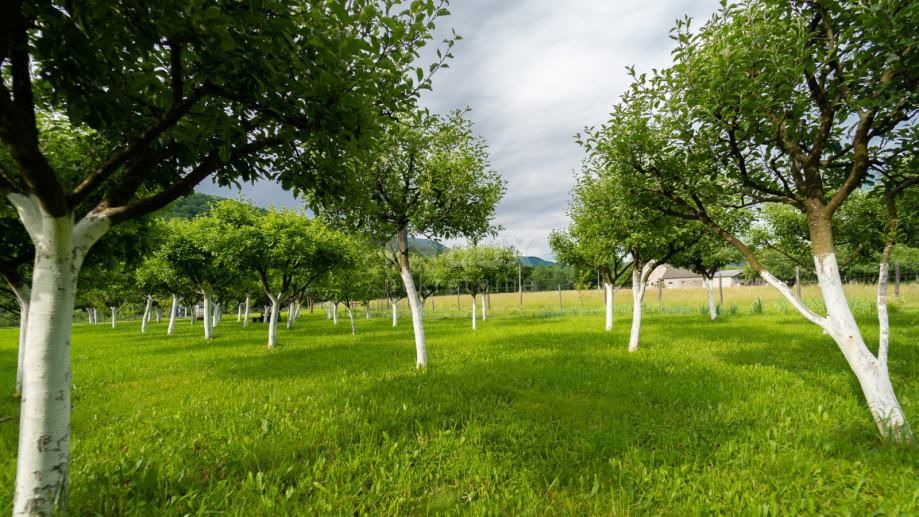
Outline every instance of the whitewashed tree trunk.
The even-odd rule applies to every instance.
[[[717,319],[717,307],[715,303],[713,279],[709,278],[704,278],[705,286],[707,290],[708,302],[710,319],[713,321]]]
[[[335,302],[332,307],[333,322],[334,326],[338,324],[338,302]]]
[[[368,303],[364,303],[364,308],[365,318],[366,320],[370,320],[371,319],[370,314],[369,304]]]
[[[423,316],[420,302],[411,272],[406,261],[401,266],[401,275],[406,292],[409,306],[412,316],[413,330],[415,339],[416,351],[416,367],[423,368],[427,366],[428,362],[426,347],[426,338],[423,323]]]
[[[483,294],[481,298],[482,312],[482,321],[486,321],[487,319],[487,303],[486,305],[487,294]]]
[[[351,327],[352,335],[356,335],[357,333],[355,322],[355,319],[353,313],[352,305],[349,301],[347,304],[347,309],[349,317]]]
[[[221,304],[215,303],[212,306],[212,312],[211,316],[212,322],[212,327],[215,328],[219,325],[219,316],[221,312],[220,305]]]
[[[895,443],[912,443],[914,439],[911,429],[893,389],[887,365],[888,344],[883,335],[877,358],[867,347],[848,304],[834,253],[815,257],[817,278],[827,313],[823,318],[811,310],[797,297],[787,285],[766,271],[761,272],[761,277],[785,296],[805,318],[821,327],[835,341],[858,380],[873,418],[882,437]],[[881,279],[879,278],[879,302]],[[883,268],[879,277],[886,273]]]
[[[276,347],[278,343],[277,338],[277,327],[280,309],[280,302],[279,298],[273,295],[268,295],[271,302],[271,313],[269,323],[267,348],[272,349]]]
[[[477,328],[477,302],[476,297],[477,296],[473,295],[472,304],[472,330],[476,330]]]
[[[117,324],[117,309],[114,305],[110,307],[111,313],[111,326],[114,330],[115,329]]]
[[[237,323],[241,322],[242,318],[242,303],[238,304],[237,319]]]
[[[158,324],[161,320],[161,312],[159,306],[155,306],[157,307],[154,307],[154,310],[156,321]]]
[[[291,329],[295,315],[295,310],[294,305],[295,304],[291,303],[289,305],[287,321],[286,322],[286,327],[288,330]]]
[[[213,322],[211,314],[212,306],[211,297],[211,293],[209,289],[203,289],[201,292],[203,296],[203,314],[202,319],[204,330],[204,338],[209,341],[213,336],[213,331],[212,324]]]
[[[639,346],[642,315],[643,309],[642,305],[646,289],[647,279],[655,268],[655,261],[649,261],[640,270],[633,268],[632,276],[633,312],[628,351],[632,352],[637,351]]]
[[[331,302],[326,302],[327,316],[327,320],[332,320],[333,316],[332,315],[332,309]]]
[[[250,297],[246,295],[244,305],[243,328],[247,328],[249,323],[250,305]]]
[[[604,283],[605,295],[605,330],[609,332],[613,329],[613,300],[614,293],[612,284],[608,283]]]
[[[35,256],[23,361],[23,397],[21,401],[16,483],[13,507],[13,515],[49,515],[62,511],[66,503],[69,466],[69,455],[71,392],[70,343],[73,314],[78,275],[87,251],[109,228],[110,222],[92,212],[75,225],[73,214],[55,218],[43,212],[37,199],[17,194],[7,196],[16,209],[35,246]]]
[[[170,336],[174,334],[177,316],[178,308],[178,297],[176,294],[172,294],[172,301],[170,310],[170,314],[169,323],[167,329],[167,335]]]
[[[391,302],[392,314],[392,325],[393,327],[397,327],[398,322],[397,307],[397,302],[390,300]]]
[[[16,396],[22,396],[23,391],[23,375],[24,371],[23,366],[27,337],[31,290],[27,285],[11,286],[14,293],[20,306],[20,321],[18,345],[17,375],[15,392]]]
[[[146,295],[145,309],[143,319],[142,317],[141,332],[146,333],[152,310],[153,297],[149,295]]]

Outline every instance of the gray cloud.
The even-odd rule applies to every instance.
[[[465,107],[473,108],[469,116],[490,145],[492,166],[508,181],[508,193],[497,209],[496,222],[504,227],[498,241],[516,246],[524,254],[548,257],[551,253],[546,242],[549,231],[568,225],[565,209],[582,154],[573,137],[586,126],[600,124],[629,83],[625,67],[634,64],[640,71],[668,66],[673,42],[667,37],[675,19],[690,15],[700,24],[718,8],[718,0],[667,0],[625,1],[593,0],[454,0],[450,8],[452,15],[442,23],[437,41],[447,36],[452,28],[464,38],[457,46],[449,68],[436,75],[433,88],[421,101],[435,113]],[[276,185],[261,183],[245,189],[244,193],[260,205],[302,206]],[[206,184],[199,191],[227,193]],[[433,59],[433,49],[422,61]]]

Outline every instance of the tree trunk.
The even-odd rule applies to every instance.
[[[717,318],[717,309],[714,298],[714,283],[712,278],[707,278],[703,277],[704,284],[707,290],[708,302],[710,319],[713,321]]]
[[[15,207],[35,246],[35,256],[23,364],[23,397],[21,401],[16,483],[13,507],[14,515],[63,513],[66,504],[69,458],[71,392],[70,339],[78,275],[86,252],[109,228],[110,222],[93,214],[86,215],[76,226],[72,214],[55,218],[42,211],[37,199],[17,194],[7,196]]]
[[[152,311],[152,305],[153,299],[151,295],[147,295],[146,298],[144,316],[142,319],[141,329],[142,333],[146,333],[148,323],[150,319],[150,315]]]
[[[293,320],[294,316],[295,318],[294,311],[294,305],[292,302],[290,305],[289,303],[288,315],[286,323],[286,327],[288,330],[292,328]]]
[[[172,300],[170,312],[170,317],[168,326],[167,331],[167,335],[171,336],[174,334],[177,315],[178,307],[178,297],[176,294],[172,294]]]
[[[397,309],[397,302],[390,300],[391,304],[392,312],[392,325],[393,327],[397,327],[398,320]]]
[[[472,296],[472,330],[477,330],[477,303],[476,296],[474,293]]]
[[[214,303],[212,306],[212,327],[215,328],[218,326],[221,312],[221,308],[219,303]]]
[[[613,309],[614,293],[612,284],[606,282],[604,283],[605,297],[605,317],[606,315],[605,328],[609,333],[613,328]]]
[[[270,350],[277,346],[277,327],[280,309],[280,298],[273,296],[269,296],[271,303],[269,326],[268,342],[267,346]]]
[[[423,316],[421,306],[410,268],[407,230],[403,229],[398,233],[399,257],[399,262],[401,275],[406,292],[409,306],[411,311],[416,349],[416,366],[420,368],[426,367],[428,363],[426,345],[426,341],[423,323]]]
[[[347,302],[347,309],[349,317],[351,327],[352,335],[356,335],[357,333],[351,302]]]
[[[369,305],[368,303],[364,303],[364,308],[365,318],[366,320],[370,320],[371,319]]]
[[[204,338],[209,341],[213,336],[213,329],[212,325],[213,323],[211,314],[212,308],[211,297],[211,293],[209,289],[205,289],[202,291],[203,297],[203,307],[204,313],[202,318],[204,329]]]
[[[249,323],[250,309],[250,296],[245,297],[244,307],[243,324],[243,328],[247,328]]]
[[[242,303],[238,304],[237,318],[237,322],[241,322],[242,318]]]
[[[483,322],[487,320],[487,304],[486,300],[487,298],[487,294],[483,293],[483,296],[481,297],[482,319]]]
[[[335,302],[332,307],[333,324],[336,325],[338,324],[338,302]]]
[[[115,329],[117,324],[117,309],[114,305],[110,307],[111,313],[111,325],[113,329]]]
[[[333,316],[332,315],[332,311],[331,302],[326,302],[327,316],[327,320],[332,320]]]
[[[646,289],[647,280],[651,273],[656,267],[653,259],[639,269],[636,264],[632,269],[633,316],[628,350],[631,352],[637,351],[639,345],[642,314],[642,304]]]

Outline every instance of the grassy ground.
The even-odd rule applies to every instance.
[[[243,330],[227,315],[210,344],[200,339],[201,327],[182,322],[177,336],[167,340],[163,322],[142,336],[135,321],[117,328],[76,326],[73,339],[74,387],[71,506],[72,514],[202,514],[220,511],[244,516],[322,513],[655,514],[743,513],[748,514],[918,514],[919,506],[919,452],[880,446],[856,382],[833,343],[766,291],[727,290],[723,318],[713,323],[702,317],[703,291],[665,291],[662,308],[651,291],[641,351],[626,353],[628,317],[618,317],[613,334],[603,332],[598,292],[583,294],[585,306],[572,304],[559,313],[556,293],[533,294],[522,311],[513,295],[494,296],[492,316],[473,334],[466,319],[446,317],[449,297],[427,315],[431,367],[424,374],[413,370],[414,351],[407,311],[396,330],[386,318],[359,321],[359,336],[351,336],[345,319],[335,327],[320,314],[306,315],[294,331],[281,331],[282,349],[267,351],[264,325]],[[919,426],[919,289],[911,285],[894,308],[891,369],[900,399],[915,429]],[[9,512],[19,411],[13,398],[0,400],[0,502]],[[12,392],[15,366],[15,329],[0,329],[0,389]],[[876,328],[868,289],[852,290],[869,341],[876,342]],[[618,294],[617,314],[628,313],[628,292]],[[764,301],[762,315],[752,308],[756,297]]]

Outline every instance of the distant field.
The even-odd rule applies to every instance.
[[[438,298],[428,323],[431,368],[417,373],[408,312],[403,310],[399,327],[392,329],[389,316],[358,320],[359,335],[351,336],[346,317],[334,327],[320,310],[280,333],[282,348],[267,351],[264,324],[242,330],[228,314],[210,344],[200,339],[201,327],[182,320],[177,337],[165,338],[165,321],[143,336],[136,321],[118,327],[76,325],[73,339],[74,401],[71,513],[118,515],[200,514],[261,515],[474,513],[479,514],[853,514],[919,514],[919,452],[881,446],[854,378],[832,341],[781,303],[769,288],[725,289],[725,312],[719,321],[709,322],[700,309],[705,300],[703,290],[665,290],[661,309],[650,290],[641,350],[627,353],[629,292],[617,293],[616,327],[610,335],[602,330],[600,292],[563,292],[564,314],[558,313],[558,293],[528,294],[522,312],[515,294],[493,296],[491,317],[475,333],[468,328],[466,295],[461,319],[452,296]],[[895,386],[915,430],[919,422],[919,288],[908,285],[892,314],[891,370]],[[10,512],[18,419],[17,401],[3,396],[0,407],[0,511]],[[16,329],[0,329],[0,389],[13,392]],[[869,343],[877,343],[871,287],[850,288]],[[763,314],[752,313],[755,299],[763,300]]]

